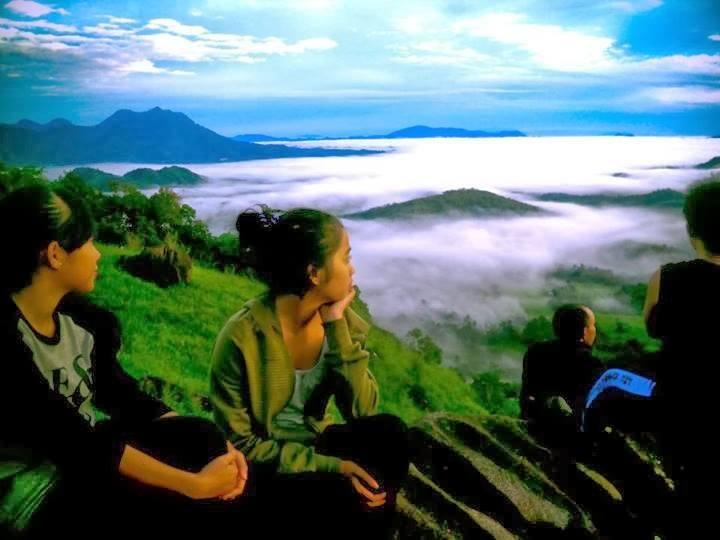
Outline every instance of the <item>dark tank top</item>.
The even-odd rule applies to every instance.
[[[717,392],[718,376],[720,369],[719,355],[720,351],[720,266],[700,259],[670,264],[661,267],[659,298],[651,322],[655,334],[663,342],[660,365],[657,373],[658,383],[666,395],[686,407],[694,408],[710,397],[707,392]]]

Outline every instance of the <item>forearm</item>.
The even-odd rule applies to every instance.
[[[122,475],[132,478],[144,484],[180,493],[192,498],[198,490],[198,475],[170,466],[138,450],[130,445],[126,445],[119,464],[119,470]]]

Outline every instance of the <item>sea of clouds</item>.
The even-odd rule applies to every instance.
[[[473,318],[481,327],[526,314],[522,296],[549,286],[547,274],[559,266],[582,264],[609,269],[629,280],[645,281],[663,260],[663,254],[634,254],[623,248],[627,243],[665,245],[689,252],[681,213],[620,207],[591,208],[574,204],[533,201],[533,194],[556,192],[584,194],[605,192],[644,193],[663,188],[682,190],[710,173],[691,167],[720,154],[720,139],[696,137],[531,137],[492,139],[347,140],[288,143],[299,146],[383,149],[385,154],[351,157],[307,158],[210,164],[182,165],[208,178],[203,185],[175,189],[215,233],[231,230],[237,213],[259,202],[283,209],[299,206],[316,207],[340,215],[458,188],[479,188],[540,206],[550,212],[539,216],[478,219],[457,218],[404,221],[367,221],[344,219],[350,234],[357,282],[378,323],[402,334],[414,327],[422,327],[448,314]],[[158,164],[95,164],[97,168],[120,175],[139,166],[159,168]],[[517,362],[505,360],[504,373],[517,373]],[[49,169],[50,177],[59,175],[62,169]],[[616,300],[606,299],[608,309]]]

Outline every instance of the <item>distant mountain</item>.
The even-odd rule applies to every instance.
[[[275,141],[288,140],[275,137],[265,135],[261,134],[243,134],[232,137],[233,141],[234,140],[242,142],[268,142]]]
[[[114,183],[121,183],[130,184],[142,189],[152,187],[195,185],[204,181],[203,177],[186,168],[175,166],[171,166],[155,170],[147,168],[134,169],[122,176],[114,175],[95,168],[75,168],[72,172],[78,175],[87,183],[103,191],[109,191]]]
[[[399,130],[383,136],[381,138],[428,138],[432,137],[473,138],[500,137],[523,137],[527,135],[517,130],[500,131],[496,132],[475,131],[458,128],[445,127],[443,128],[435,128],[421,125],[417,125]]]
[[[197,124],[183,114],[156,107],[144,112],[119,110],[96,126],[76,126],[65,120],[55,120],[43,126],[29,121],[21,121],[20,125],[0,125],[0,161],[17,164],[55,165],[106,162],[184,163],[198,163],[298,157],[358,155],[376,153],[368,150],[339,150],[314,148],[295,148],[278,145],[262,145],[232,140]]]
[[[526,137],[525,133],[515,130],[492,132],[467,130],[460,128],[435,128],[421,125],[417,125],[392,132],[387,134],[347,137],[334,137],[306,136],[295,138],[280,138],[259,134],[248,134],[233,136],[234,140],[250,142],[291,141],[352,140],[383,139],[416,138],[448,137],[453,138],[481,138],[504,137]]]
[[[440,194],[419,198],[404,202],[391,204],[347,215],[343,217],[358,219],[401,219],[432,216],[439,217],[457,216],[480,217],[487,217],[534,214],[544,212],[537,207],[520,202],[485,191],[473,189],[450,190]]]
[[[41,124],[27,119],[23,119],[17,122],[14,126],[35,131],[44,131],[73,126],[71,122],[66,119],[60,118],[56,118],[45,124]]]
[[[603,134],[604,136],[625,137],[632,137],[636,136],[632,133],[628,132],[609,132]]]
[[[701,169],[711,169],[720,168],[720,156],[715,156],[717,157],[714,157],[708,161],[703,163],[696,166],[696,168]]]
[[[572,203],[590,206],[629,206],[659,208],[682,208],[685,197],[683,193],[669,189],[663,189],[644,194],[615,194],[611,193],[599,194],[578,195],[563,193],[546,193],[538,196],[537,199],[543,201],[563,202]]]

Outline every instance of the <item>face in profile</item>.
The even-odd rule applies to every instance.
[[[318,272],[318,282],[316,286],[316,292],[328,301],[327,303],[336,302],[346,297],[353,290],[353,277],[355,270],[351,261],[349,237],[346,230],[343,227],[341,240],[338,247],[328,258],[327,262]]]
[[[81,293],[86,293],[90,292],[94,289],[97,276],[98,264],[101,254],[94,245],[93,239],[89,238],[83,245],[72,251],[67,252],[60,248],[61,252],[61,263],[57,268],[59,278],[63,287],[69,291]]]
[[[588,315],[587,323],[583,331],[583,340],[588,346],[592,346],[596,339],[597,334],[596,325],[596,321],[594,313],[590,308],[584,307],[583,308]]]

